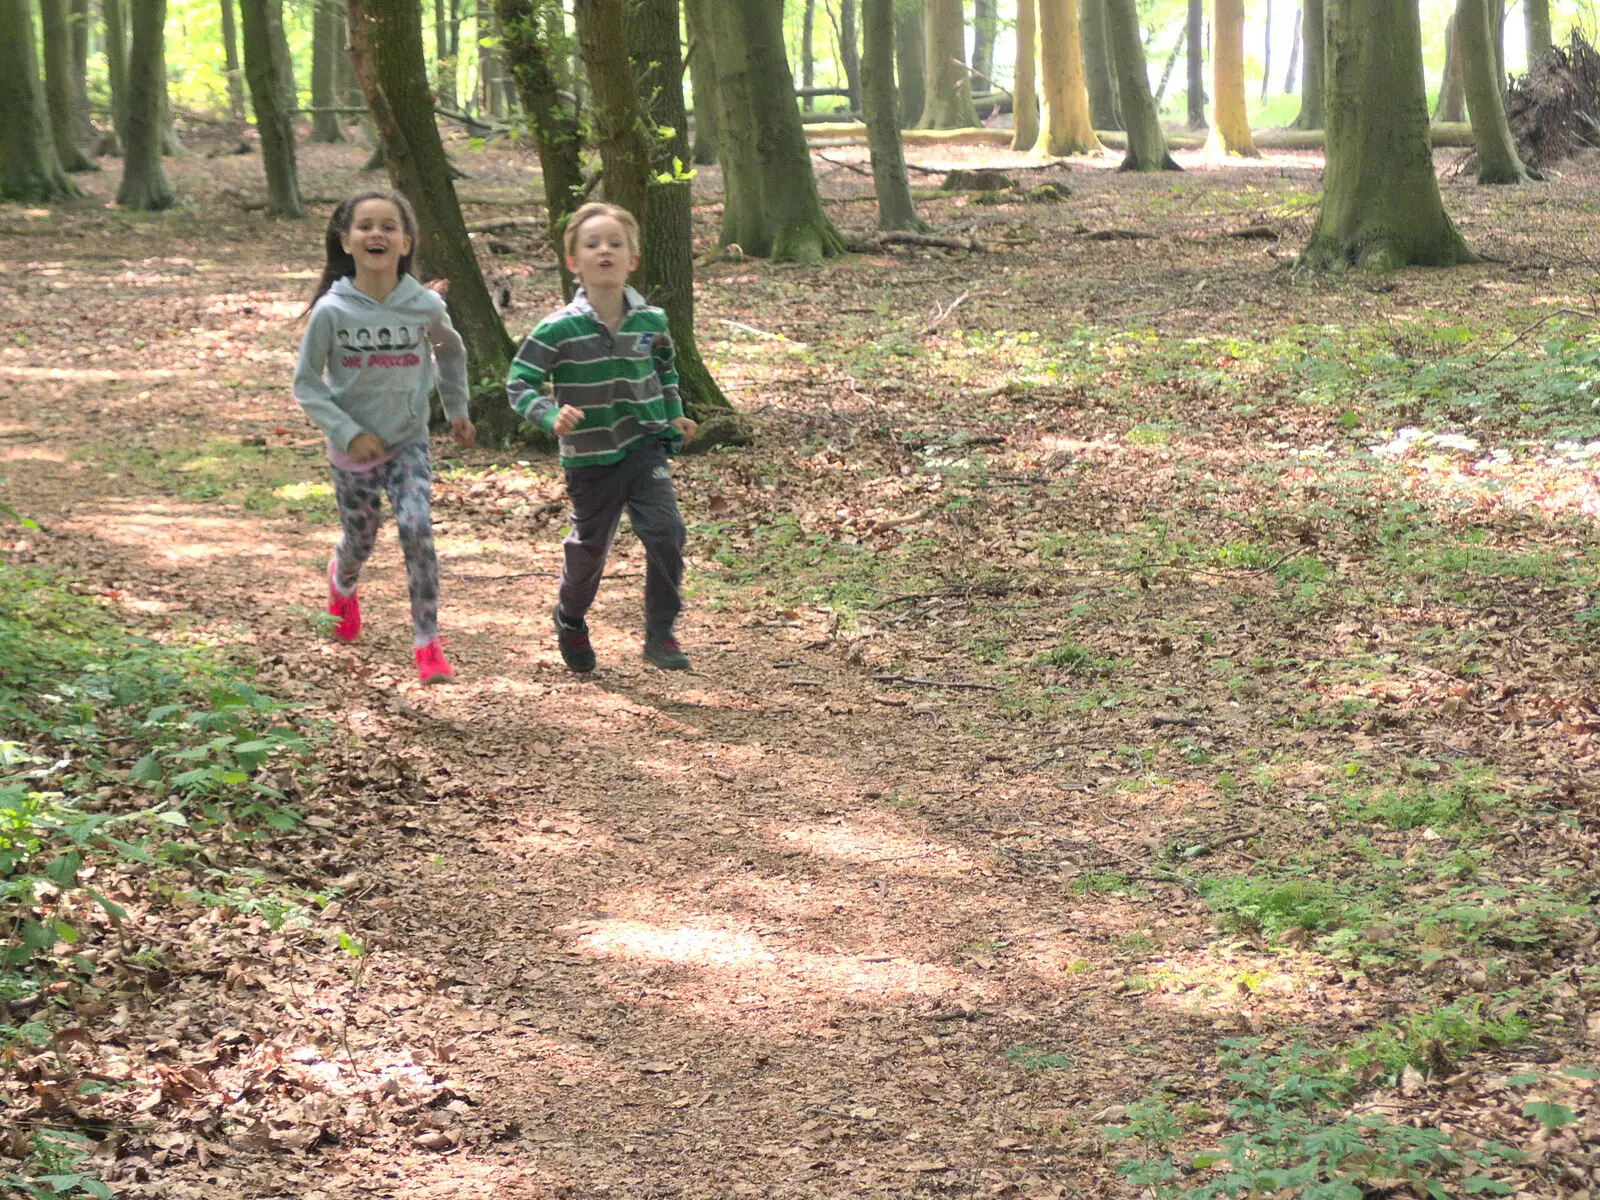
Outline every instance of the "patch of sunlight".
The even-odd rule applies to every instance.
[[[334,493],[331,483],[308,481],[303,481],[284,485],[273,490],[273,495],[279,498],[292,501],[303,501],[313,499],[333,499]]]
[[[641,704],[626,696],[583,687],[579,692],[562,693],[562,703],[541,716],[550,725],[576,733],[590,733],[600,736],[611,736],[622,730],[650,727],[690,736],[703,736],[703,731],[676,719],[647,704]],[[617,658],[638,653],[635,638],[631,634],[626,638],[627,650],[623,651],[617,645],[625,640],[620,637],[596,637],[596,644],[601,654]]]
[[[67,460],[65,456],[57,452],[35,447],[23,446],[17,446],[0,449],[0,461],[37,461],[63,465]]]
[[[1128,977],[1136,984],[1131,990],[1142,992],[1146,1005],[1199,1015],[1219,1016],[1233,1014],[1246,1005],[1252,1012],[1269,1011],[1302,1017],[1325,1004],[1324,993],[1329,989],[1325,966],[1320,959],[1302,961],[1296,957],[1213,948],[1149,961],[1136,969]]]
[[[52,367],[31,367],[0,365],[0,378],[61,380],[87,382],[131,381],[144,382],[168,380],[194,374],[200,367],[181,371],[173,369],[124,370]]]
[[[890,873],[957,875],[977,869],[978,863],[958,847],[914,838],[895,832],[842,821],[839,825],[808,825],[774,830],[778,840],[821,857],[881,867]]]

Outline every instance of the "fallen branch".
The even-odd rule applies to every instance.
[[[1155,234],[1115,228],[1088,232],[1081,235],[1085,240],[1098,241],[1131,240],[1145,240],[1155,238]]]
[[[855,164],[840,162],[819,153],[817,156],[822,161],[836,167],[845,169],[870,178],[871,172]]]
[[[996,597],[1007,595],[1013,590],[1010,584],[989,584],[968,586],[934,591],[893,596],[873,606],[868,611],[877,611],[900,604],[929,599],[938,599],[956,596],[971,598],[978,595]]]
[[[846,247],[854,253],[871,253],[887,245],[900,244],[962,250],[973,252],[987,252],[989,245],[970,238],[962,238],[902,231],[885,231],[866,237],[846,236]]]
[[[901,683],[912,686],[990,691],[999,691],[998,685],[959,681],[937,680],[901,675],[872,675],[872,681],[882,683]]]
[[[1580,310],[1562,308],[1551,312],[1543,316],[1528,326],[1509,342],[1497,350],[1487,358],[1478,363],[1478,367],[1485,366],[1523,341],[1534,332],[1552,319],[1562,316],[1572,316],[1592,320],[1596,318],[1596,313],[1586,313]]]
[[[936,315],[933,321],[923,328],[919,330],[915,336],[921,337],[931,333],[947,320],[962,303],[966,301],[971,294],[970,292],[964,292],[954,300],[946,307],[941,310],[936,300]]]
[[[779,332],[769,332],[744,323],[727,319],[719,319],[720,324],[758,336],[772,339],[795,345],[806,345]]]
[[[544,219],[535,217],[506,217],[470,223],[465,226],[469,233],[492,233],[518,229],[544,229],[547,223]]]

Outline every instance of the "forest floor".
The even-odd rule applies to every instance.
[[[1140,178],[1115,173],[1116,156],[1051,165],[952,147],[910,152],[932,188],[944,166],[1001,163],[1071,189],[1058,205],[924,193],[920,210],[937,229],[991,242],[990,252],[898,251],[806,268],[717,262],[698,277],[700,346],[756,433],[752,445],[677,460],[689,536],[688,674],[659,673],[637,656],[641,554],[623,535],[592,621],[601,668],[589,678],[564,671],[548,629],[565,509],[553,460],[436,442],[435,522],[454,684],[415,686],[400,555],[388,533],[362,581],[368,631],[350,648],[318,632],[334,518],[320,444],[289,392],[298,325],[330,204],[368,179],[351,145],[301,149],[310,222],[274,222],[240,206],[261,193],[257,156],[171,160],[183,207],[150,217],[107,208],[116,174],[81,178],[89,198],[46,210],[0,207],[0,454],[7,501],[42,527],[6,533],[5,561],[46,567],[156,639],[216,642],[255,664],[258,682],[327,723],[293,831],[235,848],[232,906],[123,893],[128,928],[82,919],[105,948],[57,1015],[53,1074],[12,1048],[0,1112],[93,1130],[98,1174],[122,1195],[159,1197],[1131,1197],[1166,1174],[1226,1196],[1300,1185],[1272,1168],[1360,1180],[1366,1195],[1600,1196],[1597,750],[1594,379],[1600,159],[1569,164],[1544,186],[1489,191],[1441,170],[1448,211],[1488,263],[1463,269],[1302,280],[1285,267],[1315,218],[1321,161],[1304,153]],[[558,301],[553,259],[525,228],[484,236],[483,261],[516,337]],[[531,154],[456,144],[468,221],[539,214]],[[834,147],[815,162],[835,221],[865,235],[874,213],[862,149]],[[317,895],[300,925],[239,897],[274,882]],[[696,180],[699,250],[715,250],[715,170]],[[83,1076],[118,1089],[66,1105],[39,1081]]]

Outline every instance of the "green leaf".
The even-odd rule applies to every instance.
[[[165,810],[153,814],[155,820],[175,827],[188,828],[190,823],[184,814],[175,810]]]
[[[1547,1131],[1554,1132],[1574,1122],[1575,1116],[1574,1111],[1563,1105],[1549,1101],[1531,1100],[1524,1104],[1522,1114],[1539,1121]]]
[[[128,779],[139,782],[154,782],[161,779],[162,773],[158,759],[153,753],[147,753],[138,760],[128,772]]]
[[[1224,1156],[1220,1152],[1211,1151],[1195,1155],[1190,1164],[1190,1170],[1199,1171],[1207,1169],[1216,1163],[1223,1160]]]
[[[1464,1178],[1461,1182],[1461,1187],[1467,1192],[1474,1194],[1508,1195],[1512,1192],[1511,1186],[1505,1182],[1488,1177],[1475,1175]]]
[[[1583,1066],[1577,1066],[1561,1069],[1560,1074],[1570,1078],[1585,1080],[1595,1080],[1600,1079],[1600,1071],[1593,1067]]]
[[[1515,1088],[1527,1086],[1539,1082],[1542,1077],[1539,1073],[1525,1073],[1513,1074],[1506,1079],[1506,1086]]]
[[[75,852],[70,852],[54,859],[44,869],[45,877],[63,889],[71,886],[82,864],[80,855]]]
[[[127,919],[128,915],[125,910],[93,889],[85,889],[90,897],[112,918],[113,922],[119,924]]]

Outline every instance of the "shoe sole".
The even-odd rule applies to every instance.
[[[420,680],[422,685],[427,686],[450,682],[453,678],[453,673],[451,674],[437,674],[425,677]]]

